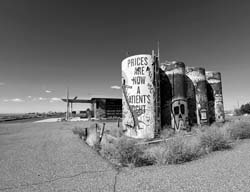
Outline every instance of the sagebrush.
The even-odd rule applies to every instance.
[[[225,150],[232,148],[235,140],[238,139],[243,139],[250,138],[250,122],[235,121],[233,122],[229,122],[222,124],[212,124],[211,126],[195,127],[193,128],[191,133],[187,134],[183,132],[173,134],[173,130],[165,130],[163,136],[160,137],[165,141],[158,144],[142,145],[138,144],[136,140],[121,136],[121,130],[113,131],[113,137],[118,135],[117,139],[112,139],[112,141],[107,141],[98,148],[99,153],[104,157],[114,163],[121,166],[136,166],[134,167],[156,164],[162,165],[167,164],[178,164],[194,160],[213,151]],[[78,127],[74,127],[73,132],[81,137],[85,135],[84,129]]]

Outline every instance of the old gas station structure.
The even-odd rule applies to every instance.
[[[118,98],[98,98],[84,99],[80,99],[74,98],[76,99],[62,99],[62,101],[66,102],[70,106],[68,114],[72,116],[76,116],[77,112],[73,110],[74,106],[73,105],[77,103],[84,104],[90,104],[91,108],[84,111],[80,111],[78,116],[97,119],[112,119],[121,118],[122,116],[122,100]]]
[[[125,58],[122,62],[122,87],[123,95],[122,102],[123,124],[123,128],[125,135],[135,138],[140,138],[151,139],[156,137],[163,129],[170,128],[176,131],[185,130],[190,130],[191,126],[196,125],[207,125],[216,122],[224,122],[225,120],[223,100],[221,74],[220,72],[207,71],[203,68],[199,67],[188,67],[182,62],[175,61],[171,62],[168,61],[160,63],[158,53],[157,57],[152,51],[152,55],[146,54],[136,55]]]

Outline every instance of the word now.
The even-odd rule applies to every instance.
[[[133,85],[137,84],[135,85],[141,84],[145,84],[145,78],[147,77],[143,76],[142,77],[140,76],[136,77],[134,77],[131,79],[133,83]]]

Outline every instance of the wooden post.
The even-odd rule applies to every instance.
[[[99,138],[99,142],[101,142],[104,132],[105,127],[105,123],[103,123],[103,127],[101,128]]]
[[[117,120],[118,126],[119,129],[120,125],[120,117],[118,117],[118,122]]]
[[[70,112],[71,116],[72,118],[73,116],[72,112],[73,110],[73,103],[71,102],[70,104],[71,108]]]

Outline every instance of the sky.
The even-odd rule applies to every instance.
[[[175,60],[182,61],[188,66],[198,66],[203,67],[207,70],[218,71],[222,72],[222,82],[225,110],[231,109],[250,101],[250,90],[249,86],[250,76],[250,1],[246,0],[188,0],[164,0],[160,1],[136,0],[108,0],[102,1],[85,0],[0,0],[0,113],[66,111],[66,104],[60,101],[66,94],[66,87],[70,88],[70,97],[78,96],[78,98],[103,97],[121,97],[121,90],[117,89],[121,82],[121,62],[126,56],[128,51],[130,55],[139,54],[150,54],[153,49],[157,50],[157,41],[160,41],[160,61]]]

